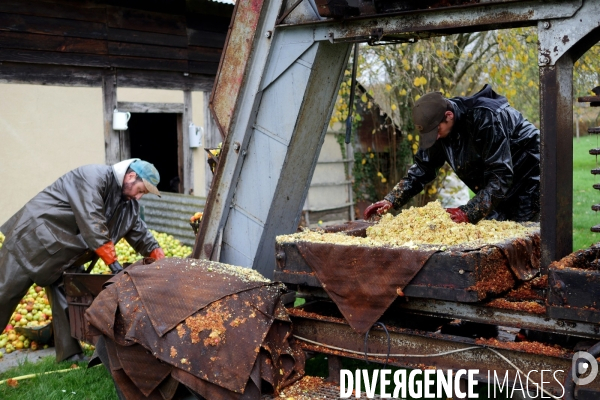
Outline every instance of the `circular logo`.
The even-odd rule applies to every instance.
[[[573,381],[578,385],[586,385],[592,382],[596,377],[598,373],[598,364],[596,360],[590,353],[583,351],[579,351],[574,354],[572,360],[572,369]],[[590,373],[585,377],[580,377],[580,375],[585,375],[583,374]]]

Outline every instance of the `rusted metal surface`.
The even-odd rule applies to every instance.
[[[483,347],[483,345],[493,348],[518,365],[522,371],[537,370],[529,376],[536,382],[540,382],[539,370],[563,371],[556,374],[560,382],[564,381],[565,373],[571,365],[572,351],[532,342],[518,345],[513,342],[485,341],[430,332],[388,326],[391,344],[391,354],[406,354],[406,357],[390,357],[388,364],[402,367],[424,369],[434,367],[438,369],[479,369],[479,374],[475,376],[478,381],[489,383],[486,371],[493,371],[502,376],[508,371],[511,387],[517,371],[496,354]],[[289,310],[294,324],[294,335],[331,346],[359,352],[359,354],[330,349],[303,341],[302,347],[307,350],[353,358],[364,359],[364,351],[380,354],[387,354],[388,339],[383,329],[375,328],[370,331],[367,347],[365,350],[364,335],[356,334],[347,324],[322,320],[318,314],[305,313],[297,316],[294,310]],[[481,345],[481,348],[435,357],[419,357],[419,355],[428,355],[467,348]],[[544,387],[551,390],[555,395],[561,393],[561,386],[555,381]],[[369,357],[370,361],[384,363],[386,356],[381,357]]]
[[[540,220],[542,241],[541,246],[541,267],[545,272],[551,262],[562,258],[572,252],[572,229],[573,183],[572,170],[573,150],[572,131],[573,127],[572,98],[573,61],[568,53],[552,66],[544,66],[540,68],[541,154],[540,166],[541,170]]]
[[[85,310],[90,306],[94,299],[101,291],[105,282],[112,278],[112,275],[100,275],[81,273],[64,273],[64,286],[68,307],[71,336],[81,341],[92,343],[92,339],[88,334],[87,329],[87,324],[84,317]]]
[[[422,246],[423,250],[413,250],[405,248],[373,247],[304,242],[277,243],[276,248],[277,269],[274,277],[287,284],[316,287],[322,287],[338,306],[350,325],[359,332],[364,332],[377,320],[396,298],[404,296],[469,302],[481,301],[492,296],[496,296],[511,289],[522,280],[530,279],[537,274],[539,265],[539,234],[512,240],[497,245],[474,248],[455,247],[441,252],[437,246]],[[342,227],[329,228],[334,231],[349,229],[351,233],[360,236],[365,224],[350,223]],[[533,300],[542,301],[541,295],[538,299],[528,299],[531,307],[536,306],[545,312],[544,307]],[[524,307],[523,299],[516,306]],[[510,303],[504,306],[514,306]]]
[[[591,37],[586,37],[596,28],[600,25],[600,4],[596,1],[584,1],[581,6],[571,18],[561,19],[555,19],[538,22],[538,29],[539,57],[538,62],[540,66],[554,65],[562,56],[569,52],[579,52],[582,54],[576,55],[572,54],[574,61],[588,49],[598,41],[598,35],[596,34]]]
[[[556,262],[550,264],[549,271],[548,314],[553,317],[567,319],[573,321],[591,322],[600,326],[600,248],[593,246],[593,247],[573,253]]]
[[[459,303],[457,302],[410,297],[408,301],[397,300],[387,309],[386,314],[393,313],[400,315],[405,315],[409,319],[419,315],[439,319],[457,319],[485,324],[491,321],[498,325],[573,336],[594,339],[600,339],[600,324],[587,322],[580,318],[574,319],[574,315],[570,315],[571,319],[564,316],[550,316],[546,314],[537,314],[517,309],[510,309],[493,307],[487,303],[479,304]],[[319,288],[305,286],[298,286],[298,296],[313,299],[330,299],[325,291]],[[538,304],[545,304],[541,297],[545,298],[545,288],[536,296]],[[502,299],[508,298],[513,301],[517,301],[508,297],[511,292]],[[287,285],[292,288],[297,285]],[[553,307],[547,307],[550,311]]]
[[[303,372],[304,358],[302,353],[290,338],[291,324],[280,298],[284,290],[281,284],[252,280],[245,275],[218,268],[221,264],[189,259],[164,259],[152,264],[132,266],[112,279],[112,283],[98,295],[86,313],[91,333],[96,339],[102,336],[106,342],[111,372],[118,386],[132,398],[143,396],[158,396],[161,388],[172,378],[205,397],[212,399],[240,398],[257,398],[265,384],[275,392],[299,378]]]
[[[210,108],[214,118],[223,136],[227,135],[234,108],[238,100],[238,96],[243,84],[247,63],[251,53],[264,0],[249,0],[236,3],[234,14],[226,40],[225,49],[219,67],[210,101]]]
[[[391,39],[396,39],[402,41],[433,35],[527,26],[535,26],[539,20],[572,17],[582,5],[582,0],[557,2],[525,1],[507,3],[501,2],[470,4],[461,6],[413,11],[392,12],[374,16],[346,18],[343,23],[328,21],[306,23],[315,26],[315,39],[320,40],[329,40],[335,42],[357,41],[362,42],[384,42]]]

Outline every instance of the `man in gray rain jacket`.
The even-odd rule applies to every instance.
[[[45,287],[52,307],[54,332],[57,361],[81,359],[82,350],[78,342],[70,336],[70,328],[66,312],[66,299],[62,290],[62,275],[65,270],[77,268],[96,257],[100,258],[116,273],[123,269],[117,259],[114,244],[123,238],[140,254],[158,259],[164,258],[164,253],[140,217],[138,200],[146,193],[160,195],[156,186],[159,182],[159,173],[152,164],[138,159],[129,159],[111,166],[101,165],[87,165],[68,172],[37,195],[0,227],[0,231],[6,236],[0,251],[0,331],[7,325],[14,310],[29,288],[34,283]]]

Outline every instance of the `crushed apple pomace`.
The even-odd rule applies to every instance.
[[[508,221],[483,220],[476,224],[462,223],[458,224],[452,221],[449,215],[437,200],[429,203],[423,207],[413,207],[403,211],[395,217],[390,214],[385,214],[377,224],[367,228],[367,238],[351,236],[340,233],[326,233],[322,231],[305,231],[289,235],[277,236],[277,243],[301,241],[331,243],[347,245],[406,247],[416,249],[420,245],[438,245],[443,246],[466,245],[477,245],[501,242],[511,238],[522,237],[539,229],[539,225],[530,223],[524,224]]]

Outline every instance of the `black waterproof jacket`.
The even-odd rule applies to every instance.
[[[458,176],[476,195],[466,205],[458,207],[466,212],[470,222],[475,223],[484,218],[500,220],[527,221],[533,220],[539,216],[540,150],[540,137],[539,130],[523,117],[521,113],[510,106],[506,98],[495,93],[488,84],[481,91],[470,97],[457,97],[448,99],[454,109],[455,121],[451,132],[446,138],[437,140],[433,146],[425,150],[420,150],[416,153],[414,165],[408,170],[407,174],[385,198],[398,208],[405,204],[422,190],[425,185],[435,179],[440,168],[447,162]]]
[[[121,187],[124,171],[133,160],[127,160],[114,166],[98,165],[87,165],[68,172],[33,198],[4,224],[0,228],[5,235],[4,245],[33,281],[42,286],[47,286],[59,279],[63,271],[78,261],[87,261],[92,258],[95,249],[110,241],[116,244],[121,238],[125,238],[136,251],[144,256],[150,255],[151,250],[160,247],[139,216],[139,203],[135,200],[123,201]],[[5,265],[4,268],[17,267]]]

